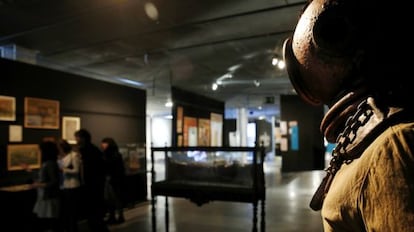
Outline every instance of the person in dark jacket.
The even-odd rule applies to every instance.
[[[106,198],[107,208],[109,215],[107,222],[108,224],[121,223],[125,221],[123,212],[124,202],[123,193],[125,182],[125,169],[123,159],[117,144],[113,138],[107,137],[101,140],[101,148],[104,154],[104,158],[106,166],[107,175],[106,182]]]
[[[102,153],[98,147],[91,142],[91,135],[87,129],[81,129],[74,133],[77,143],[78,151],[81,157],[83,170],[82,171],[82,181],[84,185],[84,197],[83,202],[85,203],[84,208],[89,228],[93,232],[102,232],[109,231],[103,219],[104,217],[104,196],[105,174],[105,166]]]
[[[59,167],[57,161],[59,151],[56,143],[49,141],[40,143],[39,147],[41,153],[42,163],[38,175],[38,179],[31,184],[31,188],[37,189],[37,199],[34,206],[33,211],[37,216],[40,222],[40,231],[45,231],[48,229],[54,231],[60,231],[59,223],[60,209],[60,204]]]

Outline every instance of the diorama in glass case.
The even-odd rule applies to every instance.
[[[193,181],[199,181],[220,183],[237,184],[243,185],[248,184],[252,184],[251,171],[253,167],[252,166],[253,152],[219,151],[188,151],[182,152],[179,151],[175,152],[170,152],[166,161],[168,163],[166,177],[170,180]]]

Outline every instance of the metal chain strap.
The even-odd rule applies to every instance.
[[[357,134],[358,129],[365,125],[369,120],[373,114],[372,108],[371,108],[366,99],[358,105],[356,113],[346,121],[344,131],[338,135],[337,141],[337,145],[334,149],[332,153],[332,158],[329,167],[325,170],[327,173],[322,182],[316,191],[310,203],[310,207],[314,210],[321,210],[323,202],[337,171],[338,171],[343,163],[350,163],[355,158],[348,154],[347,153],[347,147],[355,141]]]
[[[373,111],[371,107],[367,102],[367,98],[358,105],[356,113],[346,121],[344,131],[338,135],[337,144],[332,153],[332,158],[329,166],[326,170],[329,174],[334,175],[339,169],[344,162],[348,163],[352,162],[353,158],[349,157],[347,153],[347,147],[354,142],[357,136],[357,132],[359,128],[365,125],[369,120],[373,114]]]
[[[311,208],[316,211],[321,209],[326,195],[335,176],[337,172],[341,167],[344,163],[348,164],[350,163],[361,154],[351,154],[355,152],[349,152],[351,147],[350,145],[358,145],[355,144],[357,137],[357,133],[361,128],[367,124],[374,113],[373,109],[368,103],[368,99],[364,99],[357,107],[356,113],[346,121],[345,128],[342,133],[339,134],[336,140],[337,144],[332,153],[332,158],[330,162],[329,167],[325,170],[327,175],[323,178],[322,182],[314,194],[310,203]],[[351,149],[355,150],[355,147]],[[383,128],[385,128],[383,123]]]

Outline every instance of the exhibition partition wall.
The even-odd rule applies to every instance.
[[[182,90],[176,87],[172,87],[171,91],[172,97],[172,101],[174,102],[173,111],[172,146],[223,146],[224,111],[225,104],[223,102],[200,95],[190,92]]]
[[[324,110],[323,106],[312,106],[306,103],[297,95],[281,95],[281,119],[280,123],[281,141],[280,147],[282,155],[282,172],[313,170],[320,170],[324,168],[324,159],[325,149],[323,136],[319,128],[319,126],[324,115]]]

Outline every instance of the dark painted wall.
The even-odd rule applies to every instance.
[[[130,143],[145,144],[146,116],[146,91],[138,89],[114,84],[53,70],[4,59],[0,59],[0,95],[12,96],[16,98],[16,122],[0,121],[0,181],[9,184],[21,181],[24,172],[18,171],[7,171],[6,158],[9,125],[24,125],[24,97],[31,97],[55,100],[60,101],[60,116],[76,116],[81,118],[81,127],[85,128],[91,132],[93,142],[98,146],[102,138],[108,136],[115,138],[119,145]],[[23,127],[23,144],[38,143],[45,137],[61,138],[61,127],[57,129],[36,129]],[[146,199],[146,178],[136,176],[129,178],[134,179],[136,184],[134,192],[136,199]]]
[[[320,170],[324,168],[324,143],[323,136],[319,129],[320,123],[324,114],[323,106],[315,107],[306,103],[296,95],[282,95],[280,100],[281,106],[281,121],[297,121],[298,129],[299,149],[295,151],[291,149],[291,139],[289,135],[283,135],[283,137],[288,138],[289,150],[282,152],[282,172],[313,170]]]

